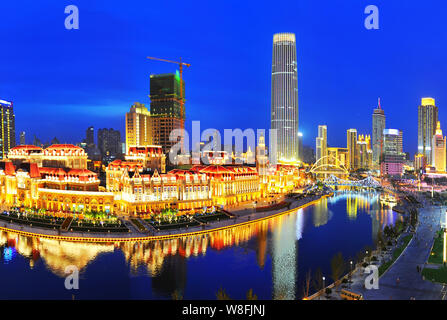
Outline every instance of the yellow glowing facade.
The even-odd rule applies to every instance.
[[[134,147],[147,146],[153,145],[154,143],[152,135],[152,121],[150,113],[144,104],[143,104],[137,102],[131,107],[130,112],[126,113],[126,148]]]
[[[435,168],[437,172],[445,172],[446,170],[446,138],[443,134],[441,128],[440,123],[438,120],[436,131],[434,137],[433,135],[432,144],[432,164]]]

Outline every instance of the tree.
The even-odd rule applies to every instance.
[[[247,292],[246,296],[247,300],[258,300],[258,298],[256,294],[253,294],[253,290],[251,289]]]
[[[311,285],[311,271],[309,270],[306,274],[305,280],[304,283],[303,293],[303,297],[306,298],[309,296],[309,293]]]
[[[335,283],[336,282],[340,279],[343,274],[345,270],[345,262],[344,260],[341,252],[340,252],[335,255],[334,256],[331,261],[331,269],[332,273],[331,276]]]
[[[313,289],[317,292],[323,289],[324,284],[323,279],[323,275],[320,268],[316,268],[318,269],[315,272],[313,280],[312,278],[312,283]]]
[[[220,288],[216,294],[217,300],[231,300],[231,299],[226,292],[221,286]]]
[[[171,296],[173,300],[181,300],[183,299],[183,295],[181,291],[181,290],[178,289],[174,291]]]

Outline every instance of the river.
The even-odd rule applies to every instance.
[[[318,267],[326,278],[326,286],[330,283],[330,259],[340,251],[347,262],[360,251],[365,250],[365,246],[373,246],[379,231],[402,217],[387,207],[380,206],[378,193],[345,191],[336,193],[332,198],[323,199],[316,204],[286,215],[245,226],[198,236],[162,241],[107,244],[75,243],[22,236],[12,233],[0,232],[0,299],[172,299],[172,292],[180,292],[184,299],[216,299],[216,293],[221,286],[232,299],[244,299],[249,288],[261,299],[297,299],[303,295],[303,282],[306,274],[310,269],[313,274]],[[68,290],[64,287],[66,266],[76,266],[79,271],[79,289]]]

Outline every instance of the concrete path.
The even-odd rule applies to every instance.
[[[376,290],[372,289],[368,290],[364,288],[364,280],[366,275],[360,273],[360,269],[353,278],[352,291],[363,294],[365,300],[408,300],[412,299],[421,300],[437,300],[445,298],[447,290],[442,285],[433,283],[422,279],[422,275],[417,271],[417,266],[421,266],[422,269],[427,260],[434,241],[435,232],[440,228],[441,217],[444,218],[444,213],[447,207],[425,207],[420,209],[419,214],[419,223],[414,236],[407,248],[389,269],[385,273],[379,280],[379,289]]]

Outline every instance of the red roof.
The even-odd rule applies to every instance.
[[[59,180],[63,180],[65,177],[69,176],[73,176],[78,177],[80,181],[86,181],[90,178],[92,177],[96,178],[97,174],[89,170],[85,169],[68,169],[68,172],[61,168],[44,167],[40,167],[42,168],[39,168],[40,174],[44,175],[58,176]]]
[[[32,145],[18,145],[20,146],[16,146],[10,149],[11,150],[39,150],[43,151],[44,150],[40,147]]]
[[[81,149],[84,150],[81,147],[73,145],[74,144],[55,144],[53,145],[52,145],[45,149],[48,149],[46,150],[57,149],[73,149],[77,150]]]
[[[206,173],[219,174],[232,173],[232,171],[220,165],[210,165],[200,170],[201,173]]]

